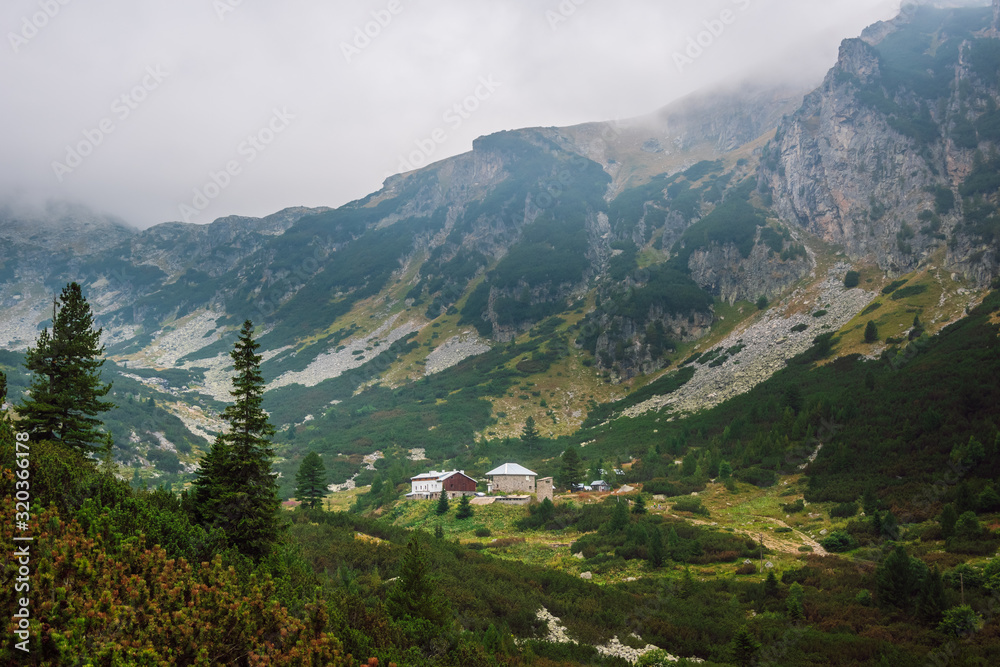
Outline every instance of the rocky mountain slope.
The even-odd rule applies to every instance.
[[[927,262],[937,249],[947,248],[946,266],[983,285],[997,274],[996,162],[992,157],[1000,140],[997,130],[1000,56],[997,45],[1000,5],[944,10],[913,6],[893,21],[871,26],[860,38],[843,41],[838,62],[818,89],[809,94],[799,110],[779,126],[775,140],[764,152],[761,173],[762,188],[773,194],[774,209],[779,215],[846,249],[852,257],[870,259],[888,273],[908,272]]]
[[[895,334],[922,312],[931,332],[958,316],[998,273],[996,245],[1000,181],[995,128],[1000,89],[999,2],[992,8],[915,9],[843,43],[839,60],[819,88],[804,96],[793,88],[750,86],[689,98],[648,117],[623,122],[502,132],[476,140],[472,151],[387,180],[380,191],[336,209],[290,208],[262,219],[231,217],[203,226],[170,222],[141,231],[82,212],[52,211],[44,222],[0,215],[0,347],[23,351],[51,315],[51,295],[69,280],[79,281],[95,308],[126,397],[151,397],[198,438],[211,435],[214,413],[228,398],[228,355],[237,326],[248,317],[258,324],[269,409],[279,428],[286,470],[309,448],[329,453],[349,478],[358,457],[396,445],[440,461],[477,439],[516,435],[529,415],[543,426],[542,435],[571,434],[595,406],[655,382],[662,370],[682,367],[693,352],[702,357],[693,380],[669,399],[653,398],[632,409],[698,410],[758,384],[825,331],[851,341],[858,316],[893,278],[904,275],[913,298],[887,304],[876,317]],[[180,468],[192,465],[199,451],[171,450],[154,422],[133,433]],[[865,281],[851,290],[842,286],[845,272],[858,269]],[[134,443],[117,442],[123,463],[135,463]]]

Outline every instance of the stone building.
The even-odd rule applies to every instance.
[[[547,477],[536,480],[536,496],[538,501],[541,502],[547,498],[552,502],[554,499],[554,485],[552,477]]]
[[[521,493],[532,494],[536,493],[536,481],[537,473],[531,471],[516,463],[506,463],[485,474],[488,480],[488,492],[514,494]]]

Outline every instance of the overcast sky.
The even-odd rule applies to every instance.
[[[468,151],[475,137],[505,129],[572,124],[642,115],[694,91],[775,71],[817,81],[835,61],[839,43],[875,21],[896,15],[900,0],[357,0],[3,0],[0,11],[0,199],[24,206],[54,198],[81,202],[140,227],[171,220],[205,223],[229,214],[262,216],[292,205],[337,206],[377,190],[386,176],[406,168]]]

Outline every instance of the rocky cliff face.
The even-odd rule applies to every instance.
[[[168,281],[172,281],[189,269],[201,271],[213,276],[221,275],[235,268],[238,263],[263,247],[267,238],[282,234],[298,220],[307,215],[312,215],[330,210],[324,207],[314,209],[301,207],[287,209],[263,218],[232,216],[218,219],[207,225],[173,222],[156,225],[132,237],[127,247],[122,249],[122,259],[134,265],[154,265],[165,273]]]
[[[706,290],[731,304],[738,300],[754,301],[762,296],[769,299],[781,293],[791,284],[810,271],[813,263],[807,254],[781,259],[780,255],[765,245],[757,243],[747,258],[732,244],[714,245],[707,249],[694,251],[689,261],[692,279]]]
[[[911,271],[944,249],[947,267],[981,283],[996,275],[999,267],[991,231],[971,228],[965,220],[977,194],[995,203],[996,192],[971,192],[968,181],[985,154],[995,151],[999,137],[993,129],[992,116],[1000,100],[995,71],[996,27],[994,18],[1000,5],[990,8],[936,9],[912,8],[895,20],[873,26],[859,39],[844,40],[837,63],[819,88],[806,96],[800,109],[779,126],[775,139],[762,154],[761,186],[773,194],[774,208],[780,215],[831,242],[842,245],[852,257],[869,259],[891,274]]]

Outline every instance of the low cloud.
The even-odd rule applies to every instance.
[[[352,4],[302,0],[265,4],[233,0],[180,0],[168,3],[127,3],[110,0],[7,0],[0,9],[0,78],[5,93],[0,104],[0,197],[20,204],[58,199],[81,202],[140,226],[187,218],[202,223],[227,214],[264,215],[288,206],[336,206],[376,190],[388,174],[469,150],[474,137],[505,129],[568,124],[643,115],[694,91],[736,81],[771,78],[817,81],[835,60],[840,40],[898,12],[899,2],[862,0],[626,0],[512,0],[490,4],[443,0],[372,0]],[[268,128],[276,108],[295,116],[251,161],[238,148]],[[499,82],[487,91],[482,81]]]

